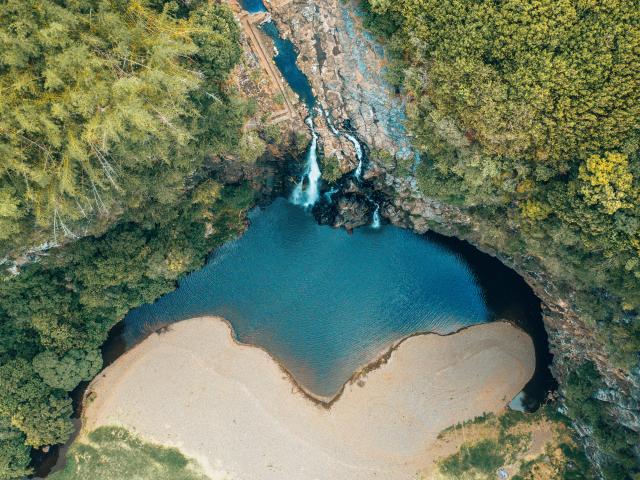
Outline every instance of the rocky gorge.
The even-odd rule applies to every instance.
[[[292,41],[298,49],[298,64],[309,80],[317,103],[316,129],[323,170],[328,170],[327,165],[337,165],[338,172],[323,190],[331,192],[313,211],[320,222],[350,229],[370,223],[376,208],[387,222],[422,233],[431,230],[466,240],[479,249],[496,257],[523,277],[541,301],[544,322],[553,356],[552,372],[560,384],[559,392],[561,403],[566,380],[577,365],[589,360],[596,365],[606,385],[595,394],[621,425],[640,433],[640,369],[624,372],[613,366],[602,349],[594,329],[587,324],[574,302],[575,292],[565,285],[560,286],[537,257],[506,255],[483,228],[483,224],[471,211],[430,198],[427,192],[421,191],[413,173],[418,158],[411,148],[411,138],[405,127],[404,99],[388,86],[384,79],[384,70],[388,59],[383,47],[363,29],[357,4],[335,0],[303,1],[275,1],[266,5],[283,36]],[[577,423],[575,427],[595,463],[600,456],[588,426]],[[354,174],[359,161],[356,145],[345,132],[359,140],[365,159],[361,179]],[[299,102],[296,107],[306,116],[307,110]]]

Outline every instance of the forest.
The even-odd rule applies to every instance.
[[[205,0],[182,3],[158,0],[4,0],[0,2],[0,256],[16,256],[44,244],[49,250],[36,261],[21,266],[19,276],[3,271],[0,284],[0,480],[20,479],[30,472],[30,450],[66,442],[73,430],[71,393],[81,382],[92,379],[102,366],[101,348],[110,329],[131,309],[172,290],[180,276],[202,265],[209,251],[245,229],[245,212],[253,205],[254,193],[247,185],[224,185],[201,174],[206,156],[236,152],[241,148],[242,128],[250,106],[236,94],[227,77],[240,59],[239,29],[229,8]]]
[[[4,0],[0,12],[0,152],[4,160],[0,168],[0,255],[5,255],[19,244],[37,245],[49,239],[52,230],[55,243],[103,230],[126,210],[141,208],[148,200],[165,205],[173,204],[184,188],[185,179],[194,174],[207,154],[231,150],[242,118],[240,107],[224,86],[227,74],[240,58],[239,31],[230,9],[206,2],[189,2],[189,9],[172,2],[157,1],[37,0]]]
[[[468,211],[479,225],[483,243],[508,256],[521,258],[532,271],[545,272],[554,280],[557,292],[569,292],[573,308],[593,332],[612,366],[626,373],[638,367],[640,347],[640,59],[640,11],[637,2],[610,0],[504,0],[368,0],[365,4],[365,25],[385,41],[391,56],[386,78],[408,99],[408,125],[422,159],[417,174],[423,193]],[[569,413],[592,427],[599,445],[608,451],[602,469],[606,479],[636,478],[639,470],[637,455],[638,435],[619,425],[608,414],[604,404],[590,397],[603,386],[592,364],[579,365],[570,383],[584,388],[565,388]]]

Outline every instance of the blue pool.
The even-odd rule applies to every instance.
[[[427,331],[449,333],[464,326],[488,321],[490,316],[481,289],[466,262],[452,250],[408,231],[389,226],[376,230],[368,228],[357,229],[350,235],[344,231],[318,225],[310,213],[279,198],[268,209],[252,212],[250,227],[243,237],[219,249],[203,269],[188,276],[176,291],[165,296],[155,303],[133,310],[125,319],[125,336],[130,345],[161,324],[203,315],[218,315],[230,320],[239,341],[263,346],[281,362],[306,389],[320,396],[330,396],[336,393],[355,370],[373,359],[392,342],[415,332]]]

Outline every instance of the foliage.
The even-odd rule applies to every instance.
[[[50,387],[70,391],[74,389],[80,382],[91,380],[98,372],[102,366],[102,362],[101,353],[96,349],[85,351],[77,349],[73,349],[60,356],[51,350],[46,350],[35,356],[32,362],[35,371]]]
[[[30,469],[25,467],[29,462],[30,458],[29,453],[29,447],[25,445],[25,438],[24,434],[11,425],[8,418],[0,416],[0,479],[7,480],[21,480],[27,475],[31,473]]]
[[[342,175],[338,158],[334,156],[323,156],[321,159],[321,164],[322,178],[330,183],[336,182]]]
[[[497,441],[493,440],[484,440],[462,449],[460,452],[445,459],[441,464],[441,471],[456,478],[461,478],[464,472],[471,470],[475,470],[480,473],[488,476],[494,474],[500,466],[504,465],[506,459],[499,452]]]
[[[265,151],[266,145],[264,141],[258,136],[256,132],[248,132],[241,137],[237,151],[239,158],[244,162],[249,162],[253,161],[261,155]]]
[[[565,172],[572,160],[603,149],[626,151],[634,146],[637,139],[635,120],[640,114],[638,73],[640,59],[633,53],[640,43],[640,34],[633,28],[639,14],[633,3],[611,0],[596,3],[577,0],[494,1],[422,0],[404,0],[399,2],[379,1],[370,3],[376,12],[387,12],[394,20],[400,14],[402,35],[406,37],[407,52],[414,52],[415,74],[424,81],[412,85],[419,96],[428,98],[429,105],[423,104],[425,114],[435,113],[438,118],[447,117],[482,146],[484,153],[533,160]]]
[[[0,150],[3,160],[0,172],[0,239],[6,252],[14,245],[53,237],[54,241],[79,236],[88,225],[101,226],[100,219],[114,220],[126,208],[139,207],[150,200],[165,204],[177,201],[187,176],[202,163],[203,153],[219,151],[226,128],[236,128],[236,122],[219,122],[214,132],[202,118],[216,112],[218,121],[231,113],[224,79],[240,57],[239,30],[228,7],[206,2],[194,2],[190,11],[171,3],[148,0],[112,2],[99,1],[5,0],[0,11]]]
[[[628,159],[626,155],[608,152],[603,159],[597,155],[591,155],[579,168],[578,177],[581,183],[579,189],[580,193],[584,196],[586,203],[590,205],[598,205],[604,208],[607,214],[611,215],[623,208],[630,208],[634,206],[629,200],[639,201],[640,197],[632,199],[633,176],[630,171]]]
[[[244,227],[244,215],[253,202],[253,192],[246,186],[224,187],[210,179],[204,181],[175,205],[158,210],[152,205],[148,214],[143,211],[131,212],[100,237],[86,237],[55,251],[39,262],[24,267],[19,275],[0,279],[0,416],[9,418],[12,426],[24,433],[28,445],[37,447],[65,442],[73,428],[69,419],[72,412],[68,391],[74,389],[80,381],[90,379],[100,367],[101,362],[98,349],[106,339],[108,331],[132,308],[152,301],[175,288],[176,282],[182,275],[201,266],[210,250],[238,234]]]
[[[457,452],[439,461],[437,478],[464,479],[497,479],[497,470],[501,467],[507,467],[517,480],[531,480],[543,478],[549,478],[569,480],[593,480],[595,477],[583,451],[576,444],[567,427],[567,418],[558,413],[555,407],[549,404],[542,407],[535,413],[525,413],[509,410],[497,416],[490,414],[479,417],[441,432],[438,438],[448,443],[459,436],[466,428],[466,439]],[[534,432],[538,432],[545,440],[544,444],[538,444],[533,439]],[[530,450],[539,447],[540,451]]]
[[[226,78],[240,57],[239,28],[229,8],[209,1],[123,0],[114,2],[97,0],[4,0],[0,9],[0,243],[0,255],[19,253],[38,242],[77,240],[20,269],[19,275],[0,278],[0,479],[12,479],[25,473],[29,448],[65,442],[72,430],[70,392],[82,381],[90,379],[102,367],[99,350],[109,331],[130,309],[153,300],[174,288],[179,277],[201,265],[208,252],[244,229],[244,214],[253,202],[253,192],[245,186],[227,187],[202,176],[205,156],[243,152],[247,162],[259,154],[256,143],[242,144],[242,127],[252,106],[232,93]]]
[[[135,479],[144,480],[169,479],[174,480],[204,480],[208,478],[194,461],[185,457],[179,450],[146,442],[121,427],[101,427],[88,434],[87,439],[74,443],[68,453],[65,469],[50,476],[50,480],[78,480],[82,479],[107,480]]]
[[[25,444],[36,447],[64,442],[73,429],[69,418],[72,412],[71,401],[63,391],[53,389],[43,382],[33,369],[30,363],[20,357],[13,361],[0,366],[0,390],[3,394],[0,398],[0,416],[9,419],[12,425],[24,433],[26,437]]]
[[[619,424],[608,410],[606,403],[595,398],[595,393],[605,386],[597,370],[593,364],[589,362],[581,365],[571,372],[564,388],[564,394],[569,416],[582,424],[586,424],[592,431],[591,437],[597,442],[599,448],[606,456],[601,466],[602,472],[605,480],[631,479],[640,474],[640,466],[634,451],[640,443],[640,435]]]

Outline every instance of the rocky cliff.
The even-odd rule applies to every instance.
[[[545,272],[536,258],[528,257],[517,258],[502,254],[485,235],[480,221],[467,211],[435,200],[419,190],[412,172],[416,160],[411,148],[411,140],[404,127],[404,110],[401,97],[391,91],[384,79],[384,71],[387,59],[383,48],[363,30],[356,5],[335,0],[287,0],[270,3],[269,8],[283,35],[291,39],[299,50],[298,63],[311,82],[318,104],[324,113],[319,129],[325,157],[338,157],[341,172],[346,174],[356,166],[355,151],[334,126],[349,126],[353,134],[365,144],[368,155],[362,182],[357,185],[350,179],[340,181],[341,191],[334,196],[332,218],[321,211],[319,217],[337,226],[355,226],[363,224],[372,207],[365,199],[375,195],[381,205],[381,213],[389,222],[423,233],[430,230],[466,239],[480,249],[497,257],[520,274],[534,290],[542,302],[544,322],[554,357],[552,369],[561,386],[574,367],[588,359],[596,364],[607,386],[596,394],[620,423],[636,432],[640,431],[640,372],[623,372],[613,367],[604,354],[592,329],[587,326],[573,306],[573,291],[555,285],[553,278]],[[592,457],[597,460],[598,455],[589,439],[589,429],[582,425],[576,425]]]

